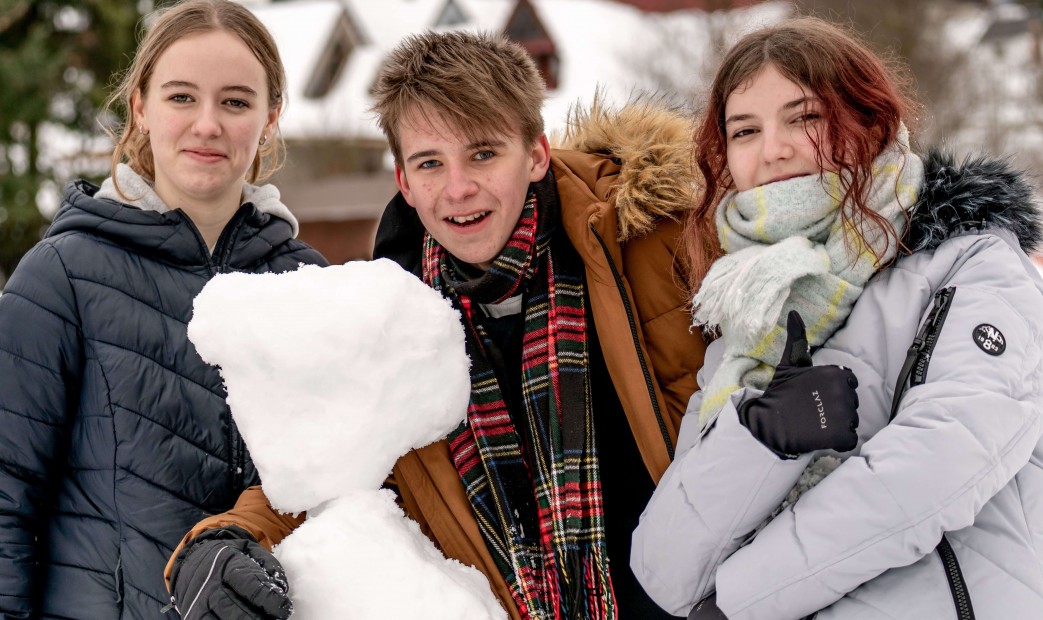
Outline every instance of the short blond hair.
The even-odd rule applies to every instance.
[[[489,133],[504,134],[504,128],[514,128],[527,143],[533,142],[545,131],[541,109],[546,92],[544,82],[532,59],[523,48],[502,36],[489,33],[457,32],[442,33],[427,32],[404,39],[389,55],[377,79],[372,106],[398,165],[404,163],[398,129],[411,115],[436,114],[440,120],[474,140],[486,138]]]
[[[174,43],[187,36],[223,31],[236,35],[246,45],[261,64],[267,79],[269,110],[274,110],[283,103],[286,86],[285,69],[272,36],[255,15],[239,3],[229,0],[184,0],[178,3],[155,12],[154,20],[138,46],[132,63],[105,104],[105,112],[120,107],[126,112],[126,121],[120,128],[112,158],[111,169],[112,179],[116,182],[116,166],[124,160],[136,172],[151,182],[155,180],[154,160],[147,135],[140,132],[131,110],[131,99],[135,91],[145,94],[159,57]],[[279,168],[284,158],[285,148],[276,124],[275,134],[259,147],[246,179],[251,183],[265,180]],[[116,190],[123,196],[117,183]]]

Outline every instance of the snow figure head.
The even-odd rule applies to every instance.
[[[188,335],[205,362],[220,366],[233,416],[248,446],[272,506],[284,512],[302,512],[354,491],[380,488],[398,456],[444,437],[465,418],[470,391],[469,365],[459,316],[446,299],[391,261],[381,260],[320,268],[311,265],[286,274],[228,274],[216,276],[196,298]]]

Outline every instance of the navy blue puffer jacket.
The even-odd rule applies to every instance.
[[[228,223],[211,255],[191,220],[180,211],[153,212],[93,197],[99,188],[82,181],[68,186],[62,206],[45,238],[21,262],[0,297],[0,618],[154,619],[176,617],[159,613],[169,599],[163,580],[163,565],[184,533],[203,517],[230,509],[243,489],[260,481],[231,418],[219,372],[202,361],[185,335],[194,297],[216,273],[235,271],[260,273],[293,270],[300,264],[326,264],[320,254],[293,238],[292,223],[245,203]]]

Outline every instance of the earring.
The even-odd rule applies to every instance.
[[[148,130],[144,127],[140,125],[138,126],[139,132],[140,134],[147,137],[149,134],[149,130]]]
[[[263,135],[261,140],[260,140],[258,145],[263,146],[267,143],[268,139],[268,135]]]

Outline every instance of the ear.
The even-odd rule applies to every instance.
[[[395,180],[398,187],[403,196],[403,197],[410,206],[415,208],[411,199],[411,192],[408,180],[404,171],[397,163],[395,166]]]
[[[550,164],[550,150],[548,138],[545,133],[541,133],[533,143],[530,155],[531,162],[529,180],[531,182],[536,182],[542,179],[546,174]]]
[[[281,113],[282,105],[281,100],[274,108],[269,111],[262,135],[270,137],[269,139],[273,138],[275,134],[275,130]]]
[[[134,124],[141,130],[148,130],[144,123],[143,100],[141,89],[139,88],[133,91],[130,98],[131,109],[131,113]]]

